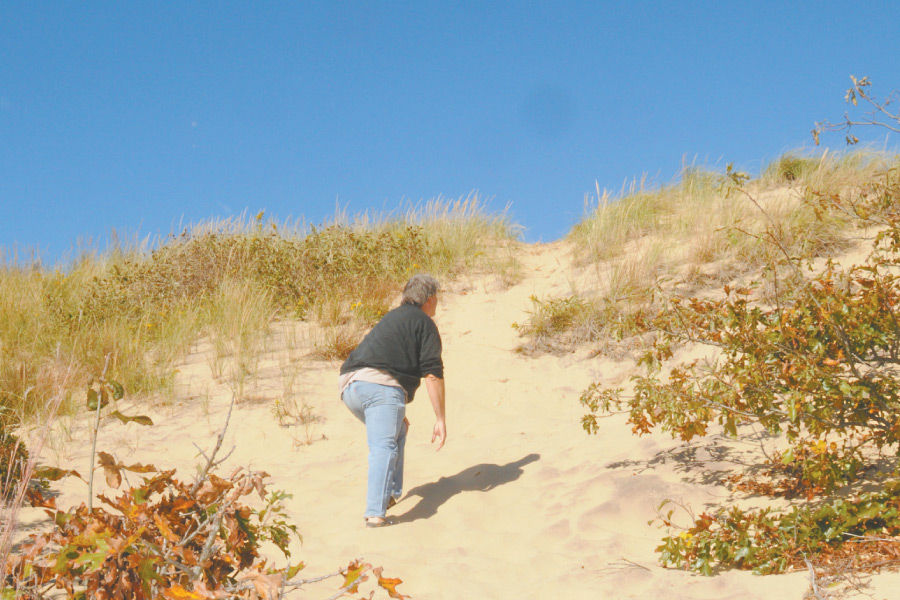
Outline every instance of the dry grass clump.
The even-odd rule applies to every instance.
[[[762,185],[778,187],[787,184],[793,184],[819,191],[834,190],[845,191],[865,184],[881,174],[895,162],[896,158],[884,152],[866,149],[859,149],[847,153],[825,151],[816,153],[803,149],[786,152],[768,164],[763,170],[759,179]]]
[[[803,259],[831,256],[850,247],[854,233],[853,216],[829,208],[828,198],[854,196],[896,164],[896,158],[869,151],[860,151],[844,154],[826,153],[816,156],[790,152],[770,164],[760,177],[737,187],[733,177],[693,167],[685,170],[678,182],[650,191],[646,179],[633,183],[622,197],[614,200],[608,191],[597,190],[597,202],[569,234],[576,263],[596,270],[597,291],[589,294],[575,292],[570,299],[545,299],[529,321],[518,328],[529,340],[524,349],[555,350],[588,340],[600,340],[640,333],[643,316],[654,310],[656,292],[676,289],[708,290],[776,264],[787,255]],[[569,315],[565,326],[546,327],[546,314],[562,311]]]
[[[508,256],[499,250],[517,234],[504,213],[492,216],[474,195],[458,201],[436,200],[378,220],[366,216],[350,220],[344,214],[318,228],[262,221],[264,217],[209,221],[170,237],[151,250],[142,245],[115,248],[105,253],[84,253],[65,268],[48,270],[35,263],[23,265],[7,259],[0,267],[0,421],[15,422],[27,417],[28,410],[59,391],[56,373],[64,368],[69,375],[69,395],[102,369],[109,355],[108,376],[122,383],[131,395],[161,388],[171,379],[174,362],[186,354],[201,334],[209,337],[216,351],[213,369],[238,382],[254,365],[270,323],[276,318],[302,318],[353,331],[372,323],[391,307],[401,284],[414,272],[427,271],[443,277],[458,270],[508,264]]]
[[[585,297],[576,293],[568,297],[541,299],[531,296],[532,309],[527,320],[522,323],[513,323],[513,327],[527,340],[518,347],[517,351],[527,354],[547,352],[557,354],[570,352],[577,346],[586,342],[602,342],[596,353],[603,353],[615,358],[623,358],[627,353],[628,347],[612,344],[632,335],[641,328],[641,324],[648,315],[650,303],[646,301],[614,301],[604,297]]]

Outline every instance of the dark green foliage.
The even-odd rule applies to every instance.
[[[24,443],[15,435],[0,428],[0,496],[6,499],[21,479],[22,474],[29,459],[29,455]]]
[[[900,483],[892,481],[882,492],[864,494],[854,501],[839,499],[814,507],[796,507],[788,512],[780,513],[768,509],[744,511],[737,507],[722,509],[711,515],[705,513],[695,520],[692,527],[677,535],[666,536],[657,550],[664,565],[681,566],[710,576],[715,567],[751,569],[758,574],[780,573],[790,568],[804,568],[804,559],[814,555],[824,556],[838,554],[847,549],[842,546],[849,541],[857,542],[869,535],[879,538],[883,545],[872,544],[866,549],[874,554],[892,555],[889,537],[900,535]],[[664,525],[672,527],[672,509],[661,520]]]
[[[249,234],[214,232],[195,234],[185,233],[161,246],[147,257],[130,260],[114,265],[109,273],[94,280],[85,297],[83,308],[85,314],[101,319],[110,314],[125,314],[136,317],[151,311],[170,309],[185,301],[194,301],[210,296],[227,279],[251,281],[272,292],[272,296],[280,307],[304,317],[319,297],[333,295],[348,298],[359,292],[370,279],[385,279],[394,283],[403,281],[410,275],[410,265],[428,263],[429,251],[421,227],[410,226],[382,231],[364,230],[358,231],[346,226],[334,225],[322,229],[312,228],[309,234],[301,238],[285,237],[274,230]]]

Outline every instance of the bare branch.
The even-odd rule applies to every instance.
[[[811,562],[805,557],[804,560],[808,569],[810,582],[813,594],[817,600],[826,600],[821,594],[817,582],[815,570]]]
[[[883,542],[900,543],[900,538],[885,538],[855,534],[847,532],[845,532],[844,535],[849,537],[856,538],[849,541],[855,543],[872,542],[876,541]]]
[[[233,394],[225,422],[217,438],[216,444],[213,450],[209,456],[204,455],[207,459],[207,463],[198,475],[197,479],[191,488],[190,495],[194,496],[207,478],[210,471],[229,457],[233,450],[220,461],[215,461],[215,458],[222,445],[225,435],[229,425],[230,419],[235,402],[235,398]]]
[[[193,568],[193,574],[194,578],[199,578],[203,570],[202,565],[207,562],[212,554],[217,537],[217,533],[224,517],[224,509],[217,510],[212,522],[212,526],[210,528],[210,532],[202,551],[197,566]]]
[[[819,135],[824,132],[836,131],[847,131],[846,141],[849,146],[858,143],[858,138],[850,133],[853,127],[867,127],[874,126],[900,133],[900,111],[893,113],[887,108],[898,99],[898,91],[894,90],[881,101],[867,91],[871,84],[867,76],[859,79],[850,76],[854,86],[847,90],[845,98],[848,103],[858,108],[858,100],[861,99],[869,105],[871,109],[863,114],[868,115],[860,120],[851,119],[849,113],[845,112],[843,122],[835,124],[829,121],[817,122],[814,127],[812,133],[815,144],[819,145]]]

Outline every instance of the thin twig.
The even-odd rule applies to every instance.
[[[344,595],[357,584],[359,580],[356,580],[355,582],[343,587],[337,592],[333,595],[325,600],[336,600]]]
[[[100,376],[101,386],[101,392],[96,399],[97,404],[96,419],[93,430],[93,436],[90,460],[88,499],[88,513],[92,514],[93,491],[94,471],[95,465],[97,440],[99,435],[100,417],[101,411],[103,404],[102,386],[104,382],[110,359],[110,354],[106,354],[104,366]]]
[[[192,487],[190,491],[190,496],[195,496],[200,487],[207,477],[210,470],[222,462],[222,461],[215,462],[215,458],[222,445],[225,435],[229,425],[230,419],[235,402],[235,395],[232,396],[225,422],[217,438],[216,444],[213,450],[207,459],[207,463],[201,471]],[[227,459],[231,452],[229,454],[223,460]]]
[[[210,532],[199,558],[197,566],[193,568],[193,572],[194,578],[199,578],[203,570],[202,565],[206,563],[212,554],[218,531],[221,526],[222,521],[224,517],[224,509],[216,510],[215,518],[214,516],[210,530]]]
[[[845,532],[844,535],[850,537],[857,538],[859,539],[853,539],[848,541],[855,543],[861,543],[873,541],[900,543],[900,538],[886,538],[874,537],[856,534]]]
[[[639,564],[623,557],[622,556],[619,560],[630,565],[634,567],[642,569],[647,571],[651,571],[652,570],[647,567]],[[615,563],[611,563],[609,564],[613,564]]]
[[[295,580],[287,581],[285,585],[296,587],[313,583],[316,583],[333,577],[340,576],[343,571],[339,569],[331,573],[316,577],[307,579],[299,580]]]
[[[804,558],[807,567],[810,575],[810,581],[813,593],[817,600],[826,600],[821,595],[818,587],[815,570],[811,562],[806,558]]]

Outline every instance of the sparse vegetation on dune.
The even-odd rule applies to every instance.
[[[142,245],[83,254],[67,266],[49,270],[37,264],[0,264],[0,417],[10,424],[25,418],[58,390],[59,373],[66,372],[69,389],[80,389],[93,374],[101,371],[109,355],[109,374],[133,395],[161,388],[172,375],[173,364],[202,336],[210,336],[220,356],[232,357],[245,371],[254,345],[274,318],[297,318],[317,321],[329,331],[342,331],[330,342],[326,333],[321,353],[340,356],[356,340],[354,336],[390,308],[400,283],[419,270],[446,277],[462,269],[494,268],[511,275],[516,267],[506,246],[518,232],[505,213],[492,214],[475,195],[458,200],[439,199],[380,217],[337,215],[333,221],[317,227],[266,222],[262,213],[254,219],[239,218],[202,223],[170,237],[151,250]]]
[[[828,257],[848,249],[859,236],[858,221],[822,198],[850,198],[896,165],[896,158],[882,153],[859,151],[843,154],[824,152],[816,156],[799,152],[789,153],[772,162],[759,178],[742,182],[740,193],[734,185],[733,172],[719,173],[696,168],[686,169],[677,183],[650,190],[647,181],[635,182],[621,198],[614,200],[609,192],[598,190],[599,199],[569,235],[576,264],[593,271],[595,284],[591,290],[574,290],[569,298],[536,299],[532,318],[518,328],[527,341],[521,347],[527,351],[564,351],[586,341],[596,342],[602,349],[611,350],[610,343],[642,332],[642,322],[661,307],[660,299],[672,290],[701,292],[757,274],[773,263],[781,252],[765,241],[767,230],[777,231],[789,255],[801,259]]]
[[[897,504],[900,443],[898,368],[900,328],[896,312],[900,299],[900,164],[898,158],[858,151],[839,157],[786,155],[770,165],[758,181],[728,169],[722,198],[745,202],[749,210],[717,230],[729,235],[717,262],[726,266],[740,262],[739,279],[722,285],[724,293],[701,288],[684,293],[676,269],[668,273],[675,283],[657,282],[658,309],[641,321],[639,330],[650,334],[630,385],[615,388],[596,381],[580,397],[588,412],[582,422],[588,433],[598,433],[600,418],[621,413],[638,436],[658,429],[686,441],[718,431],[735,438],[757,425],[767,433],[759,464],[724,479],[734,492],[757,495],[750,510],[737,505],[714,507],[698,515],[681,503],[659,517],[669,532],[657,549],[663,563],[708,574],[730,566],[770,574],[798,568],[809,571],[815,597],[817,572],[840,578],[849,571],[898,566],[896,546],[900,533]],[[854,80],[847,101],[870,100],[877,116],[890,116],[894,132],[900,119],[868,96],[868,80]],[[777,510],[762,497],[805,498],[787,510]],[[680,361],[676,351],[686,346],[705,349],[704,357]],[[849,260],[836,255],[854,243],[863,257]],[[676,223],[679,209],[670,207],[662,218]],[[684,197],[674,197],[675,204],[690,204]],[[843,130],[857,124],[848,118]]]

